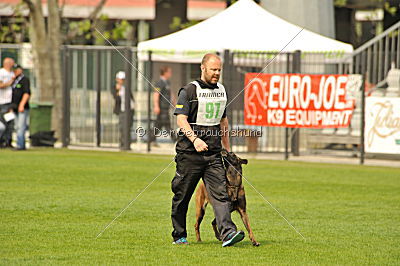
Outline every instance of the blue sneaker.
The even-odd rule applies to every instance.
[[[185,237],[181,237],[181,238],[173,242],[172,244],[181,245],[188,245],[189,243]]]
[[[222,247],[232,246],[233,245],[243,240],[245,236],[245,233],[243,231],[239,231],[237,232],[233,232],[228,235],[227,240],[224,241],[222,245]]]

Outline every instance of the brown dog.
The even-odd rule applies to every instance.
[[[241,159],[232,152],[228,152],[224,149],[221,153],[226,171],[227,181],[227,190],[232,206],[231,213],[235,210],[238,211],[245,226],[249,234],[249,237],[255,247],[261,245],[255,240],[254,235],[250,226],[249,219],[246,210],[246,200],[244,188],[242,182],[242,164],[247,164],[247,159]],[[195,228],[197,241],[201,242],[200,231],[200,225],[205,214],[205,210],[208,203],[211,203],[207,192],[204,183],[200,183],[200,185],[196,192],[196,221]],[[216,218],[213,219],[212,224],[216,238],[221,241],[222,240],[216,224]]]

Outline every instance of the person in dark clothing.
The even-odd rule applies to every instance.
[[[173,227],[172,236],[175,244],[187,244],[186,217],[189,202],[198,182],[202,178],[212,203],[218,229],[223,241],[223,247],[232,245],[244,239],[244,231],[238,231],[231,218],[230,203],[226,188],[226,175],[221,156],[222,147],[230,151],[228,132],[228,121],[225,108],[227,101],[227,96],[224,86],[218,82],[221,71],[221,60],[216,54],[206,54],[203,58],[201,65],[201,79],[192,82],[179,90],[175,113],[179,130],[176,148],[176,173],[171,183],[171,187],[174,194],[172,201],[172,211],[171,215]]]
[[[163,66],[160,70],[160,78],[155,85],[155,90],[153,94],[153,104],[154,108],[153,110],[157,117],[154,125],[153,136],[152,141],[156,142],[156,138],[155,135],[159,133],[162,129],[168,130],[166,131],[171,132],[170,111],[171,104],[174,105],[175,101],[175,97],[171,92],[170,83],[170,79],[172,75],[172,69],[167,66]],[[172,141],[176,140],[175,134],[170,134]]]
[[[29,100],[31,95],[30,86],[30,82],[28,78],[23,74],[23,70],[21,66],[15,63],[14,68],[15,79],[12,85],[12,103],[16,117],[15,122],[17,134],[17,145],[16,150],[26,150],[25,141],[25,132],[27,127],[27,123],[29,115]]]
[[[114,98],[115,102],[114,106],[113,113],[119,116],[120,143],[119,143],[121,150],[125,146],[124,143],[125,140],[123,127],[124,125],[124,121],[126,120],[126,116],[129,116],[129,122],[128,127],[130,133],[133,122],[134,112],[134,103],[135,105],[134,99],[132,93],[130,95],[130,111],[125,111],[125,92],[126,88],[124,83],[125,83],[126,74],[122,71],[118,71],[116,75],[116,81],[115,85],[112,89],[111,92]],[[131,136],[128,138],[131,139]]]

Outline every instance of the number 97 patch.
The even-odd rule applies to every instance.
[[[227,100],[226,93],[225,89],[223,85],[217,82],[218,88],[214,89],[202,88],[195,80],[192,84],[196,85],[196,90],[198,101],[198,109],[196,121],[197,125],[209,126],[218,125],[221,119],[224,112]]]

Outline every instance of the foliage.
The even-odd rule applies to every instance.
[[[133,27],[126,19],[116,21],[112,23],[106,14],[100,14],[98,18],[93,20],[89,19],[73,20],[62,18],[62,38],[64,43],[67,44],[78,42],[83,39],[85,43],[100,44],[108,44],[100,34],[94,28],[99,24],[103,25],[99,29],[105,37],[112,41],[127,40],[129,33],[132,31]],[[8,25],[0,25],[0,43],[20,43],[25,41],[29,38],[28,31],[28,19],[22,15],[26,8],[25,4],[20,3],[15,6],[13,16],[7,21]]]
[[[104,40],[103,36],[110,41],[115,41],[124,40],[128,38],[129,33],[133,30],[133,26],[125,19],[117,21],[111,25],[111,29],[107,30],[105,25],[109,25],[110,21],[107,15],[102,14],[99,17],[98,21],[91,21],[90,19],[86,19],[78,21],[69,22],[69,26],[67,42],[72,42],[80,39],[84,39],[87,41],[93,40],[94,44],[109,44]],[[102,32],[103,37],[98,33],[96,29]],[[103,26],[98,27],[99,23]]]
[[[347,0],[335,0],[334,3],[334,5],[338,7],[342,7],[346,6],[347,2]]]
[[[0,25],[0,43],[21,43],[25,41],[28,37],[28,30],[27,21],[23,14],[24,6],[21,2],[14,7],[14,13],[7,25]]]
[[[384,4],[384,8],[386,12],[387,12],[393,16],[395,16],[395,15],[397,11],[397,7],[395,6],[391,6],[389,2],[385,2]]]
[[[393,16],[395,15],[398,9],[396,6],[392,6],[389,1],[381,0],[375,0],[375,3],[382,7],[384,10]],[[348,0],[335,0],[333,4],[337,7],[344,7],[348,4]]]
[[[174,31],[175,31],[187,28],[192,26],[200,22],[201,21],[195,20],[191,20],[185,23],[182,23],[182,19],[180,17],[176,16],[174,16],[170,25],[169,24],[169,28]]]

